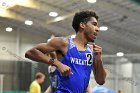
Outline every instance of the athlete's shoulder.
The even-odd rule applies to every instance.
[[[48,43],[47,41],[47,45],[48,45],[56,49],[57,50],[58,50],[62,51],[66,49],[68,45],[68,39],[64,37],[56,37],[52,38]]]
[[[68,43],[68,38],[62,37],[55,37],[49,41],[52,42],[50,43],[57,45],[61,45],[61,46],[69,44]]]
[[[65,42],[69,39],[65,37],[55,37],[52,39],[57,40],[61,42],[61,41],[64,42]]]

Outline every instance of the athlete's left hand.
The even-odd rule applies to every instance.
[[[95,44],[93,44],[93,46],[94,56],[95,60],[101,60],[102,58],[102,47],[99,46]]]

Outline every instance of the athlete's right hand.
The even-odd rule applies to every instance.
[[[74,73],[71,72],[71,68],[68,66],[60,62],[61,63],[57,64],[57,68],[62,76],[68,76]]]

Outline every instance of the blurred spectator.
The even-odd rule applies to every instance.
[[[31,83],[29,90],[29,93],[41,93],[41,88],[40,84],[42,84],[44,82],[45,76],[43,73],[39,72],[36,74],[35,80]]]

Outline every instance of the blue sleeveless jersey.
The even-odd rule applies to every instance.
[[[68,50],[65,56],[60,61],[64,64],[70,67],[73,74],[68,76],[61,76],[59,72],[60,71],[57,71],[58,79],[58,85],[57,89],[55,93],[85,93],[88,85],[89,83],[90,75],[92,67],[93,61],[93,53],[92,51],[88,46],[85,51],[78,51],[78,50],[75,45],[72,38],[69,38],[68,41]]]

